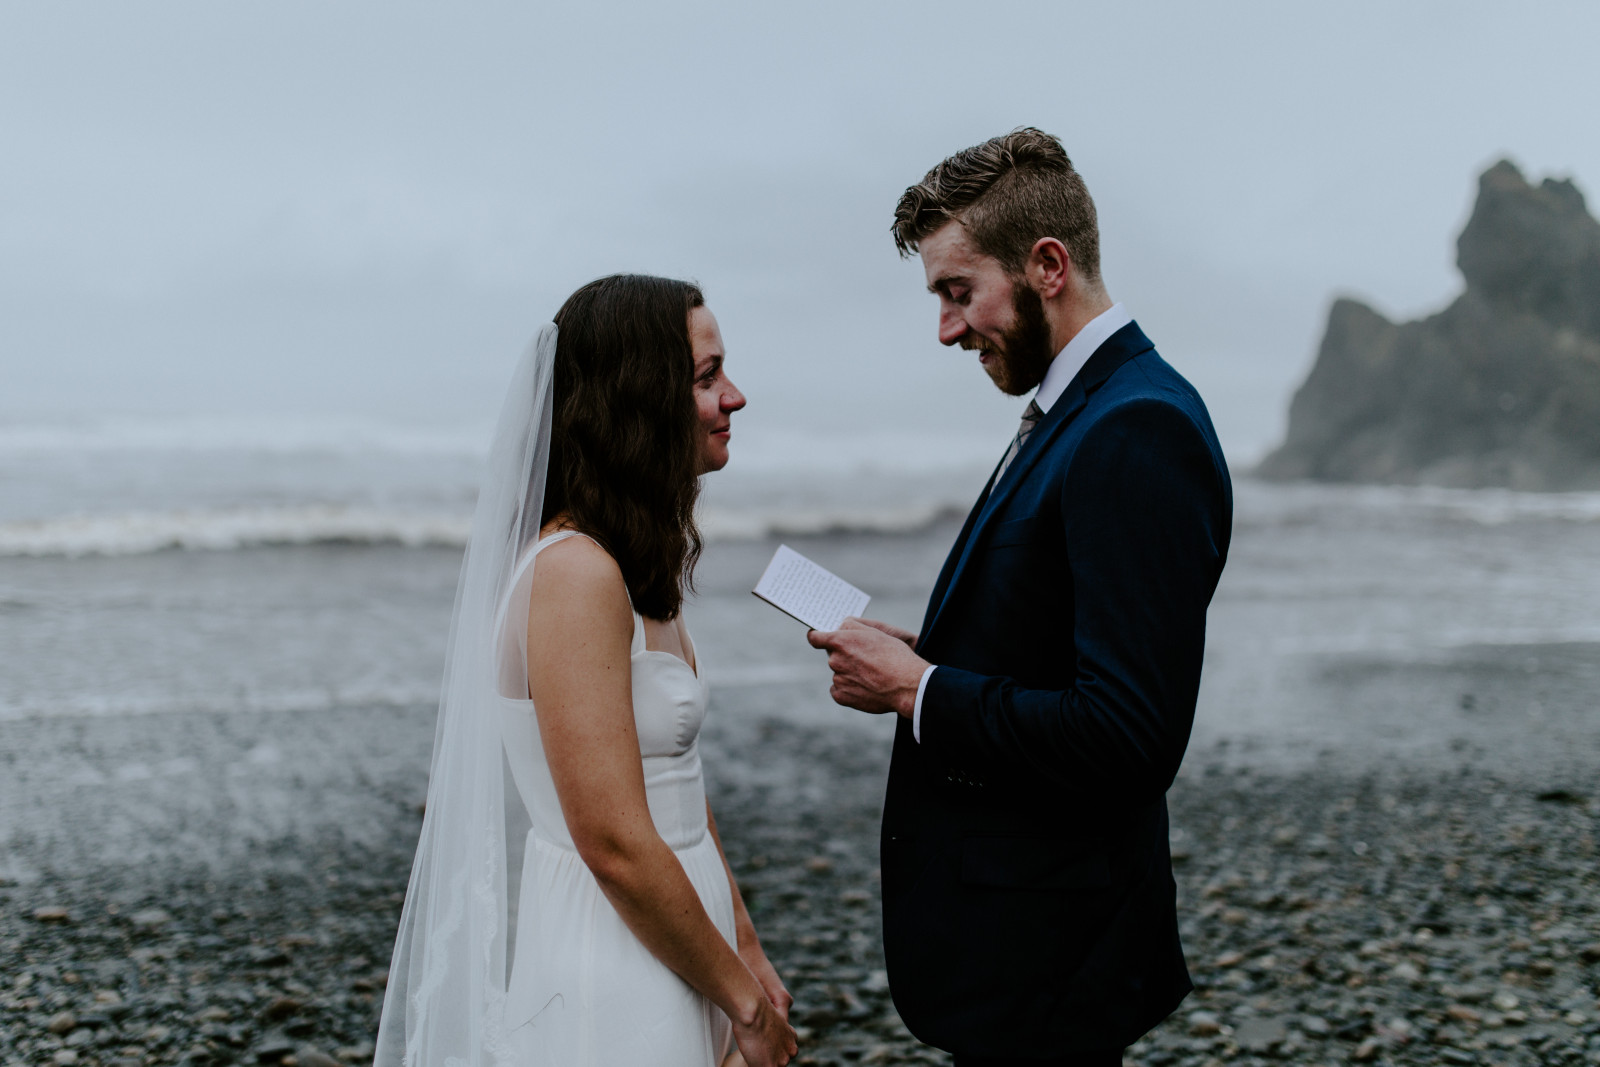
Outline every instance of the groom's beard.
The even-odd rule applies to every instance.
[[[995,357],[983,366],[999,389],[1008,395],[1019,396],[1033,389],[1041,383],[1055,355],[1050,338],[1050,329],[1039,294],[1024,282],[1014,282],[1012,298],[1015,320],[1012,327],[1001,335],[997,347],[986,348]]]

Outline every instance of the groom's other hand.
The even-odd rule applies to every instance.
[[[898,640],[903,642],[914,651],[917,646],[918,635],[912,632],[885,622],[863,618],[858,621],[868,626],[879,630]]]
[[[894,713],[910,718],[913,713],[918,686],[924,673],[930,665],[912,650],[916,635],[881,622],[849,618],[834,632],[810,630],[807,636],[811,646],[828,651],[828,664],[834,675],[830,693],[836,703],[872,714]]]

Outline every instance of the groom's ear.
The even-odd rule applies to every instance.
[[[1048,300],[1059,296],[1067,286],[1072,269],[1071,256],[1063,242],[1053,237],[1044,237],[1035,242],[1024,269],[1024,276],[1042,298]]]

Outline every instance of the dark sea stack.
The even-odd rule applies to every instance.
[[[1478,202],[1458,242],[1457,262],[1467,287],[1447,309],[1421,320],[1397,325],[1358,301],[1342,298],[1334,302],[1316,363],[1291,403],[1287,441],[1261,464],[1258,473],[1268,478],[1548,490],[1600,489],[1600,224],[1588,214],[1582,195],[1570,181],[1548,179],[1531,186],[1512,163],[1502,160],[1480,176]]]

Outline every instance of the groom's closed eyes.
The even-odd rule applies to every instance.
[[[941,277],[928,286],[928,291],[958,304],[965,304],[970,297],[971,289],[970,281],[966,277],[957,276],[953,277]]]

